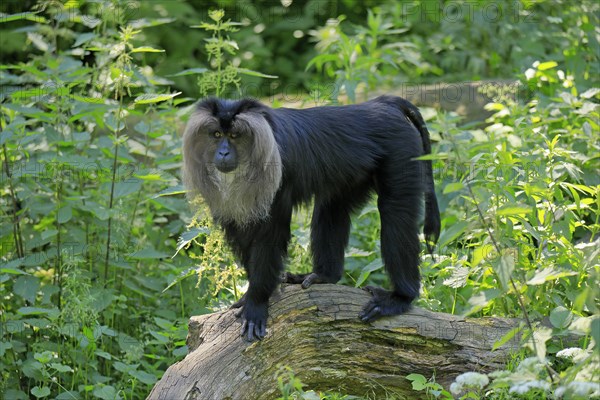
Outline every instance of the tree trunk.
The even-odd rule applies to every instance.
[[[232,310],[192,317],[189,324],[188,344],[189,352],[185,359],[170,367],[149,395],[149,399],[272,399],[280,395],[276,377],[281,366],[289,366],[308,389],[319,391],[332,391],[359,396],[413,398],[416,394],[405,376],[412,373],[421,374],[428,378],[435,375],[435,381],[447,387],[458,374],[467,371],[488,371],[503,367],[509,356],[509,351],[518,348],[519,338],[515,337],[495,352],[490,351],[495,342],[517,325],[516,321],[496,318],[471,319],[443,313],[436,313],[417,308],[403,315],[381,319],[371,324],[362,323],[357,317],[361,309],[369,299],[369,294],[359,289],[337,285],[321,284],[304,290],[298,285],[283,286],[271,299],[267,338],[259,342],[247,343],[240,336],[241,325]]]

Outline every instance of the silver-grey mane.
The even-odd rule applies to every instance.
[[[241,227],[268,217],[272,203],[281,183],[282,167],[279,149],[270,126],[266,120],[260,113],[249,111],[240,112],[232,122],[232,129],[242,130],[251,137],[252,146],[238,149],[239,165],[235,170],[226,174],[217,170],[213,162],[213,154],[207,154],[210,128],[219,127],[217,119],[208,110],[199,109],[191,116],[183,136],[183,181],[188,191],[188,198],[192,199],[199,194],[204,198],[214,217],[224,222],[234,222]]]

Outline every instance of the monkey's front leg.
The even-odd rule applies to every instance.
[[[283,268],[283,264],[281,252],[277,246],[271,246],[260,243],[252,246],[249,261],[245,267],[247,271],[249,282],[249,287],[245,297],[235,304],[241,307],[236,316],[242,317],[242,322],[241,335],[248,341],[260,340],[265,338],[268,315],[268,300],[280,281],[280,275]]]

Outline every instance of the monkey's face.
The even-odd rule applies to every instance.
[[[247,123],[241,119],[233,118],[231,122],[225,125],[212,115],[207,115],[203,113],[198,113],[200,123],[198,124],[194,133],[194,152],[197,158],[199,155],[205,165],[207,172],[216,171],[226,174],[234,172],[241,165],[248,163],[249,153],[251,153],[253,142],[253,135]]]
[[[264,107],[253,101],[225,101],[209,99],[200,103],[189,121],[183,136],[183,180],[190,196],[201,194],[211,209],[212,215],[224,221],[234,221],[241,226],[266,217],[280,185],[282,176],[282,164],[277,143],[270,125],[264,115]]]
[[[214,152],[213,161],[215,166],[220,172],[227,173],[234,171],[238,167],[237,143],[240,136],[239,133],[235,132],[224,133],[219,131],[211,132],[211,138],[213,141]]]

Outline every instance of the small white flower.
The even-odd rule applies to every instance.
[[[531,80],[534,76],[535,77],[536,70],[530,68],[525,71],[525,76],[527,80]]]
[[[567,386],[567,390],[573,394],[577,396],[586,396],[589,398],[596,398],[600,397],[600,386],[598,383],[590,382],[572,381]]]
[[[489,382],[489,378],[485,374],[481,374],[476,372],[467,372],[460,375],[456,378],[454,383],[450,385],[450,390],[453,394],[457,394],[462,392],[466,388],[481,389],[486,386]]]
[[[556,356],[561,358],[570,359],[580,358],[583,354],[584,356],[585,352],[584,350],[580,348],[573,347],[571,348],[566,348],[557,352]]]
[[[451,393],[455,395],[459,395],[463,391],[463,387],[462,385],[455,382],[450,385],[450,389]]]
[[[509,392],[523,395],[533,389],[541,389],[547,392],[550,388],[550,383],[540,380],[533,380],[521,382],[516,384],[510,388]]]
[[[526,358],[520,362],[517,368],[518,371],[532,371],[537,372],[540,368],[543,365],[537,357],[529,357],[527,358]]]

